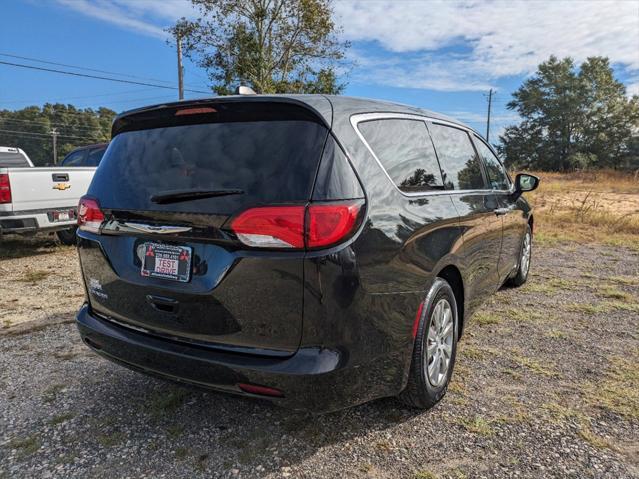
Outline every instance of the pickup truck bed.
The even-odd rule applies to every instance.
[[[76,167],[70,168],[56,167],[0,168],[0,191],[0,199],[0,235],[7,233],[33,233],[39,231],[53,231],[74,228],[76,221],[76,212],[78,201],[86,192],[95,172],[96,167]]]

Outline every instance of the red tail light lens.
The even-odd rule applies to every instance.
[[[324,204],[317,203],[306,206],[274,206],[253,208],[243,212],[231,221],[231,228],[241,242],[251,247],[278,248],[292,248],[297,249],[326,247],[337,243],[345,239],[351,234],[358,224],[358,216],[365,200],[356,200],[336,203]]]
[[[81,197],[78,207],[78,216],[77,223],[80,230],[87,231],[95,233],[99,233],[100,227],[105,218],[103,213],[99,207],[99,203],[95,199],[86,197]]]
[[[272,207],[260,207],[247,210],[242,213],[232,221],[231,227],[241,241],[248,246],[274,248],[304,248],[304,226],[305,206],[274,206]]]
[[[9,174],[0,174],[0,204],[11,203],[12,199],[11,190],[9,179]]]
[[[335,204],[311,204],[308,208],[308,235],[306,245],[309,248],[316,248],[326,246],[337,243],[348,235],[353,229],[357,223],[357,219],[361,206],[361,201]]]

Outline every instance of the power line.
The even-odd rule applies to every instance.
[[[55,101],[60,102],[69,100],[84,99],[90,99],[100,97],[119,95],[152,91],[156,88],[138,88],[138,89],[119,91],[108,93],[99,94],[91,95],[87,95],[68,97],[60,97],[48,99],[41,100],[23,99],[17,99],[2,101],[0,101],[0,104],[17,103],[42,103],[53,102]]]
[[[143,82],[119,79],[81,73],[41,67],[35,66],[2,61],[0,61],[0,64],[22,68],[30,69],[49,72],[81,77],[104,80],[109,81],[132,84],[172,90],[177,90],[177,88],[164,85],[160,85]],[[189,89],[183,90],[195,93],[210,94],[211,92]]]
[[[141,80],[165,83],[173,85],[175,84],[171,81],[163,80],[122,73],[114,72],[68,64],[39,59],[0,52],[0,56],[8,57],[46,64],[60,66],[93,72],[126,77],[133,78]]]

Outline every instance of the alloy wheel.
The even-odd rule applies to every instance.
[[[425,356],[424,361],[428,379],[432,386],[438,387],[445,383],[450,365],[453,348],[454,322],[452,307],[447,299],[442,298],[434,306],[430,321],[426,343],[427,354]]]

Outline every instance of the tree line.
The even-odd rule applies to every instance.
[[[5,110],[0,110],[0,146],[18,147],[24,150],[36,166],[44,166],[53,164],[53,145],[52,130],[57,132],[56,146],[58,162],[69,152],[78,146],[109,141],[111,132],[111,124],[116,114],[113,110],[102,107],[94,110],[90,108],[80,109],[71,105],[47,103],[41,107],[37,106],[30,106],[17,111]]]

